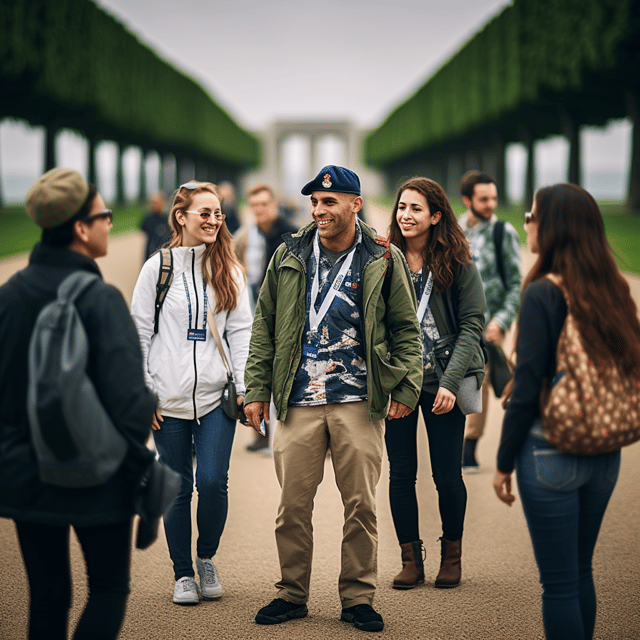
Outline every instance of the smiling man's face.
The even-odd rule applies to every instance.
[[[311,195],[311,214],[318,227],[318,233],[320,240],[324,246],[331,250],[339,251],[350,247],[355,239],[355,218],[363,203],[362,198],[353,194],[334,192],[314,191]]]

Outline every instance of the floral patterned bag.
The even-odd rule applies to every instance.
[[[582,344],[582,338],[570,309],[558,339],[556,374],[549,387],[541,392],[541,417],[545,438],[563,452],[580,455],[596,455],[612,452],[640,440],[640,377],[627,375],[616,366],[614,362],[598,366],[591,362]],[[564,292],[559,277],[550,274],[546,277],[553,282]]]

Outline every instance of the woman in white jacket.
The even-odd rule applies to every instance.
[[[133,293],[132,315],[140,336],[147,385],[156,394],[158,401],[153,427],[154,440],[161,459],[182,475],[181,492],[164,518],[164,526],[176,580],[173,599],[176,604],[198,604],[199,600],[191,554],[191,501],[194,480],[192,450],[195,444],[198,503],[196,521],[198,532],[196,565],[200,578],[200,591],[204,599],[218,599],[223,591],[212,559],[217,550],[228,512],[228,469],[236,423],[226,416],[221,407],[221,397],[227,378],[226,370],[208,323],[212,316],[224,345],[228,345],[227,359],[231,363],[241,403],[244,395],[244,369],[248,352],[252,318],[243,271],[233,252],[231,235],[226,226],[215,186],[211,183],[192,181],[181,186],[174,196],[170,217],[173,236],[170,243],[173,265],[173,279],[159,315],[158,330],[154,335],[156,288],[160,265],[160,253],[150,257],[143,266]]]

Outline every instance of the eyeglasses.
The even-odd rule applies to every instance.
[[[198,215],[204,220],[208,220],[211,216],[217,221],[222,221],[226,219],[226,214],[220,213],[218,212],[214,213],[204,212],[185,210],[186,213],[193,213]]]
[[[191,190],[195,189],[201,185],[203,183],[193,180],[188,182],[181,185],[180,185],[179,189],[185,188],[186,189]]]
[[[535,219],[534,215],[530,212],[527,212],[524,214],[525,224],[528,224],[534,221],[535,221]]]
[[[81,221],[88,222],[92,222],[97,219],[103,218],[107,219],[109,223],[112,223],[113,217],[112,210],[106,209],[99,212],[86,217]]]

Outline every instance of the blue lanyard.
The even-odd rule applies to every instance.
[[[189,329],[191,329],[192,321],[192,309],[189,290],[186,277],[183,271],[182,275],[183,281],[188,302],[189,322]],[[206,284],[203,278],[204,305],[203,329],[207,330],[206,329],[207,325],[207,319],[208,301],[206,288]],[[197,324],[197,318],[196,321]]]

